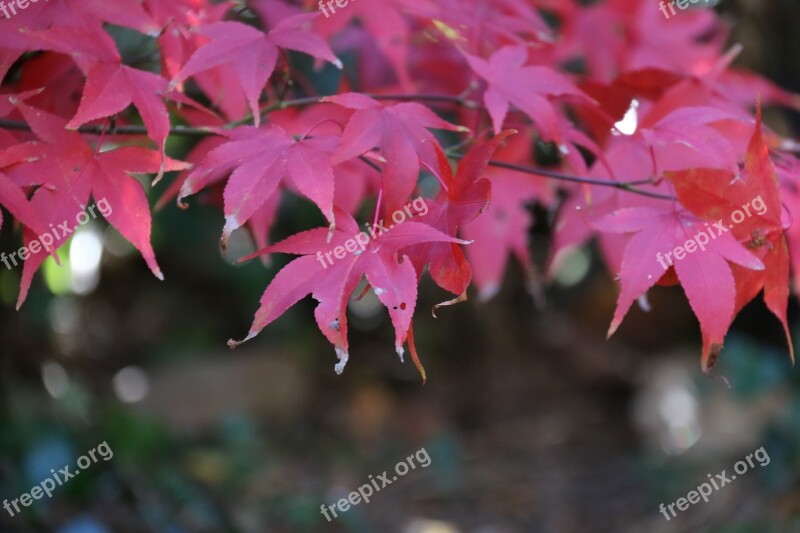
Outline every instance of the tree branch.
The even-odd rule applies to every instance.
[[[492,160],[488,164],[492,166],[550,178],[556,180],[600,186],[605,186],[619,189],[636,194],[664,200],[677,200],[672,196],[640,189],[636,188],[635,185],[651,184],[652,180],[642,180],[626,182],[621,182],[576,176],[549,170]],[[464,154],[455,154],[451,156],[456,159],[464,158]]]
[[[489,165],[562,181],[610,187],[649,197],[668,200],[676,200],[672,196],[639,189],[635,185],[650,184],[650,180],[620,182],[581,177],[544,169],[497,161],[490,161]],[[455,104],[466,108],[475,109],[483,107],[478,103],[461,96],[424,94],[389,94],[375,95],[367,94],[372,98],[378,100],[422,101]],[[324,97],[314,96],[278,101],[261,108],[261,116],[280,110],[308,105],[321,102]],[[195,127],[178,125],[170,128],[170,135],[197,137],[202,137],[216,134],[216,130],[209,127]],[[105,132],[110,135],[146,135],[148,130],[142,125],[122,125]],[[31,130],[26,122],[0,119],[0,128],[15,130]],[[76,130],[80,133],[102,135],[104,131],[104,125],[83,125]],[[253,120],[251,116],[228,124],[221,129],[230,129],[248,124]],[[458,159],[464,158],[464,154],[452,154],[451,157]],[[372,167],[377,169],[377,165],[371,164]]]
[[[170,130],[170,135],[195,136],[204,136],[213,135],[214,131],[206,127],[192,127],[179,125],[173,126]],[[133,125],[124,125],[120,126],[116,126],[112,129],[107,129],[106,134],[111,135],[146,135],[147,133],[145,126]],[[12,130],[23,130],[30,131],[29,125],[25,122],[0,119],[0,128]],[[84,125],[75,130],[80,133],[102,135],[105,125]]]
[[[459,96],[421,94],[417,95],[405,94],[369,95],[372,99],[381,100],[424,101],[456,104],[468,108],[480,108],[479,104],[473,101],[467,100]],[[321,103],[323,97],[315,96],[279,101],[265,106],[260,113],[264,116],[275,111],[317,103]],[[202,137],[216,134],[213,128],[207,127],[195,127],[178,125],[171,128],[169,134],[179,136],[197,136]],[[108,134],[129,135],[147,135],[146,127],[139,125],[124,125],[115,127],[107,132]],[[12,130],[30,130],[28,124],[22,121],[14,121],[0,118],[0,128]],[[103,133],[104,125],[85,125],[76,129],[79,133],[99,135]],[[251,115],[243,119],[229,123],[220,128],[229,129],[249,124],[253,119]]]

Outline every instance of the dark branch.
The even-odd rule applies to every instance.
[[[669,200],[677,200],[672,196],[640,189],[636,188],[635,185],[650,184],[651,180],[643,180],[627,182],[621,182],[576,176],[549,170],[532,167],[516,164],[497,161],[490,161],[488,165],[496,167],[504,168],[530,174],[542,176],[561,181],[611,187],[616,188],[637,194],[654,198]],[[451,157],[458,159],[465,157],[462,154],[456,154]]]
[[[596,179],[571,175],[549,170],[490,160],[489,165],[562,181],[610,187],[653,198],[675,200],[672,196],[639,189],[634,186],[651,183],[650,180],[623,182]],[[378,100],[423,101],[454,104],[468,108],[481,108],[480,104],[460,96],[421,94],[386,94],[382,95],[366,95]],[[264,107],[261,111],[261,117],[273,112],[293,107],[299,107],[321,102],[323,97],[314,96],[275,102]],[[217,134],[209,127],[194,127],[178,125],[170,128],[170,135],[201,137]],[[124,125],[115,127],[106,133],[112,135],[146,135],[148,130],[142,125]],[[0,128],[12,130],[31,130],[26,122],[0,119]],[[104,125],[84,125],[77,129],[79,133],[101,135],[104,130]],[[251,123],[252,117],[247,118],[225,125],[222,129],[229,129]],[[463,154],[451,154],[454,159],[464,158]],[[369,161],[364,161],[377,170],[377,165]]]

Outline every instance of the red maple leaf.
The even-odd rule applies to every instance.
[[[591,99],[565,76],[546,66],[524,66],[528,58],[528,49],[524,46],[506,46],[493,53],[488,60],[468,54],[464,54],[472,70],[487,82],[488,86],[483,98],[492,120],[495,132],[500,132],[511,105],[515,106],[529,117],[536,125],[544,140],[561,144],[563,135],[560,129],[558,112],[554,104],[550,101],[551,97],[571,96],[588,103]]]
[[[341,64],[329,47],[319,36],[301,28],[319,14],[299,14],[283,20],[266,34],[251,26],[237,22],[218,22],[200,26],[199,32],[211,40],[201,47],[191,56],[172,81],[173,86],[198,73],[225,64],[231,65],[247,98],[256,126],[260,124],[260,115],[258,103],[260,94],[273,72],[277,62],[279,47],[304,52],[317,58],[326,60],[341,68]]]
[[[708,169],[699,169],[665,174],[674,185],[679,201],[688,209],[705,220],[723,222],[723,226],[731,219],[735,224],[729,224],[731,233],[765,264],[765,269],[761,271],[734,269],[737,290],[735,310],[736,314],[763,289],[765,304],[783,325],[793,361],[794,356],[787,315],[789,292],[790,259],[785,234],[788,224],[784,220],[777,173],[764,140],[761,124],[761,112],[759,107],[755,128],[747,152],[743,175]]]
[[[502,142],[509,136],[518,133],[514,130],[506,130],[489,141],[477,145],[471,149],[459,164],[454,175],[449,161],[440,148],[436,146],[439,164],[436,173],[442,184],[442,189],[426,215],[420,220],[449,235],[457,235],[463,226],[475,220],[489,202],[492,196],[491,182],[484,177],[488,163]],[[455,243],[430,242],[419,246],[419,253],[413,255],[419,273],[428,262],[431,278],[442,288],[456,295],[456,299],[439,305],[448,305],[466,299],[466,290],[472,278],[472,270],[461,247]]]
[[[89,71],[79,109],[66,127],[74,129],[93,120],[110,116],[120,112],[132,104],[136,107],[149,134],[163,154],[167,137],[170,130],[170,119],[164,100],[168,91],[168,84],[167,80],[153,73],[136,69],[118,63],[96,62]],[[171,97],[184,101],[189,100],[175,92]]]
[[[271,125],[263,128],[241,127],[219,133],[228,136],[231,140],[209,151],[200,165],[193,170],[182,186],[178,201],[197,192],[209,184],[229,175],[224,194],[226,223],[223,230],[222,241],[224,245],[231,233],[246,223],[277,190],[281,181],[288,181],[301,193],[316,203],[333,228],[334,222],[333,200],[334,196],[334,179],[331,158],[339,143],[339,138],[331,136],[321,136],[296,140],[278,125]]]
[[[421,160],[433,167],[437,158],[434,148],[438,143],[426,128],[435,128],[456,131],[469,131],[465,128],[452,124],[440,118],[429,109],[418,103],[402,103],[383,106],[377,101],[365,95],[356,93],[346,93],[322,99],[356,111],[351,117],[342,135],[342,142],[333,159],[335,164],[363,155],[379,145],[384,161],[382,185],[384,213],[390,213],[402,206],[415,188],[419,174]]]
[[[395,350],[402,359],[417,299],[417,274],[408,256],[400,252],[410,246],[426,242],[440,242],[465,243],[422,223],[409,221],[386,228],[382,221],[379,228],[363,230],[349,214],[337,209],[336,213],[337,223],[332,239],[328,243],[328,228],[319,228],[294,235],[257,253],[286,253],[302,255],[283,268],[274,278],[263,295],[253,323],[244,342],[252,338],[301,299],[310,294],[319,302],[315,314],[318,327],[335,348],[339,361],[335,368],[340,374],[349,358],[346,311],[348,299],[364,276],[383,305],[387,308],[395,330]],[[230,340],[228,345],[235,346],[241,342]]]
[[[31,201],[34,207],[52,227],[61,225],[66,221],[74,221],[77,213],[85,210],[90,194],[98,201],[104,198],[111,208],[106,220],[139,250],[153,273],[160,279],[164,279],[150,243],[151,217],[148,203],[142,185],[128,173],[156,173],[164,165],[158,152],[139,147],[123,147],[99,153],[91,148],[77,133],[66,130],[66,121],[60,118],[16,101],[16,106],[41,142],[41,156],[27,165],[11,169],[9,173],[47,176],[47,182],[36,190]],[[33,275],[47,256],[47,249],[33,254],[25,261],[17,307],[25,300]],[[74,228],[69,226],[55,233],[54,246],[55,250],[65,242]],[[165,170],[179,170],[186,167],[184,163],[167,159]],[[25,241],[27,245],[39,236],[34,232],[26,230]]]
[[[612,335],[619,326],[633,302],[659,281],[671,264],[700,323],[703,339],[702,370],[708,370],[713,363],[711,355],[718,352],[735,314],[736,287],[729,261],[753,270],[764,270],[764,264],[728,232],[709,237],[706,232],[716,231],[709,225],[688,212],[671,208],[626,208],[614,212],[592,223],[597,230],[619,233],[633,233],[626,247],[619,274],[621,291],[608,335]],[[700,232],[706,234],[706,249],[697,249],[673,260],[669,255],[675,248],[695,239]]]

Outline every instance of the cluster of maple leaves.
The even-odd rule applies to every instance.
[[[176,172],[163,200],[202,194],[219,203],[224,214],[223,243],[240,227],[250,231],[262,254],[283,253],[300,255],[277,273],[264,292],[248,340],[310,293],[318,302],[314,316],[321,331],[335,347],[340,372],[348,360],[347,305],[363,278],[388,310],[395,332],[396,351],[402,358],[407,344],[424,377],[414,346],[412,322],[420,277],[425,273],[460,302],[473,279],[482,298],[493,296],[512,257],[532,276],[535,269],[529,255],[530,203],[558,211],[549,270],[556,270],[567,252],[596,238],[611,272],[618,275],[621,291],[609,334],[614,332],[628,311],[653,285],[681,284],[701,326],[703,370],[713,366],[735,314],[759,294],[787,331],[790,266],[800,269],[800,229],[790,221],[800,202],[800,162],[790,153],[795,144],[761,128],[760,104],[797,107],[797,99],[756,75],[730,67],[739,47],[728,48],[729,27],[710,9],[692,9],[666,21],[655,4],[638,0],[608,0],[585,5],[577,0],[361,0],[325,19],[312,1],[256,0],[229,3],[204,0],[53,0],[34,4],[0,25],[0,202],[21,226],[25,244],[102,196],[114,208],[107,221],[137,248],[155,276],[163,277],[150,243],[151,207],[144,186],[131,174]],[[438,190],[426,197],[428,212],[371,239],[364,253],[350,254],[327,269],[316,258],[363,231],[354,214],[373,204],[375,220],[386,217],[419,195],[422,171],[435,177]],[[705,222],[716,222],[759,195],[769,209],[733,228],[702,253],[694,253],[665,272],[655,256],[691,239]],[[271,244],[269,236],[285,194],[299,195],[316,205],[328,224]],[[312,56],[315,69],[342,69],[335,94],[319,94],[310,78],[305,56]],[[42,250],[24,262],[18,306],[25,300],[34,274],[49,254]],[[168,141],[173,135],[199,139],[184,162],[168,156]],[[552,147],[556,162],[543,169],[533,147]],[[138,35],[139,51],[121,54],[121,36]]]

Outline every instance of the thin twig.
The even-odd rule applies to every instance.
[[[422,94],[396,94],[374,95],[367,94],[372,98],[376,100],[389,100],[412,101],[423,101],[443,103],[449,103],[456,104],[469,109],[477,109],[483,107],[479,103],[465,98],[461,96]]]
[[[211,129],[204,127],[192,127],[179,125],[170,128],[170,134],[188,136],[205,136],[215,134]],[[143,135],[148,133],[144,126],[134,125],[121,125],[114,128],[113,132],[109,132],[109,134],[122,135]],[[15,121],[4,119],[0,119],[0,128],[12,130],[25,130],[30,131],[30,127],[27,123],[20,121]],[[80,133],[102,135],[103,131],[104,125],[85,125],[76,129]]]
[[[481,107],[475,102],[466,100],[459,96],[437,95],[388,94],[386,95],[366,95],[378,100],[424,101],[435,102],[445,102],[459,105],[469,108]],[[278,101],[264,107],[260,112],[262,117],[275,111],[317,103],[321,102],[323,97],[315,96]],[[216,134],[213,128],[207,127],[196,127],[177,125],[170,129],[170,135],[183,136],[207,136]],[[122,135],[142,135],[147,134],[146,127],[139,125],[124,125],[115,127],[112,133]],[[28,124],[22,121],[14,121],[0,118],[0,128],[12,130],[30,130]],[[76,130],[81,133],[101,135],[103,131],[103,125],[83,125]],[[222,127],[222,129],[230,129],[248,124],[253,121],[252,115],[243,119],[232,122]]]
[[[672,196],[644,190],[636,188],[635,185],[650,184],[651,180],[642,180],[627,182],[621,182],[576,176],[549,170],[516,164],[491,160],[488,164],[495,167],[508,169],[530,174],[542,176],[557,180],[578,183],[617,188],[623,190],[633,193],[654,198],[669,200],[675,200],[676,198]],[[451,156],[456,159],[464,158],[464,154],[455,154]]]
[[[378,100],[421,101],[444,103],[450,103],[473,109],[479,108],[482,106],[475,101],[468,100],[461,96],[447,95],[421,94],[365,94],[365,96]],[[272,103],[261,109],[260,113],[262,117],[274,111],[316,103],[320,103],[325,97],[318,97],[307,97],[289,100],[284,100]],[[252,116],[248,116],[241,120],[231,124],[230,127],[240,126],[252,122]]]

